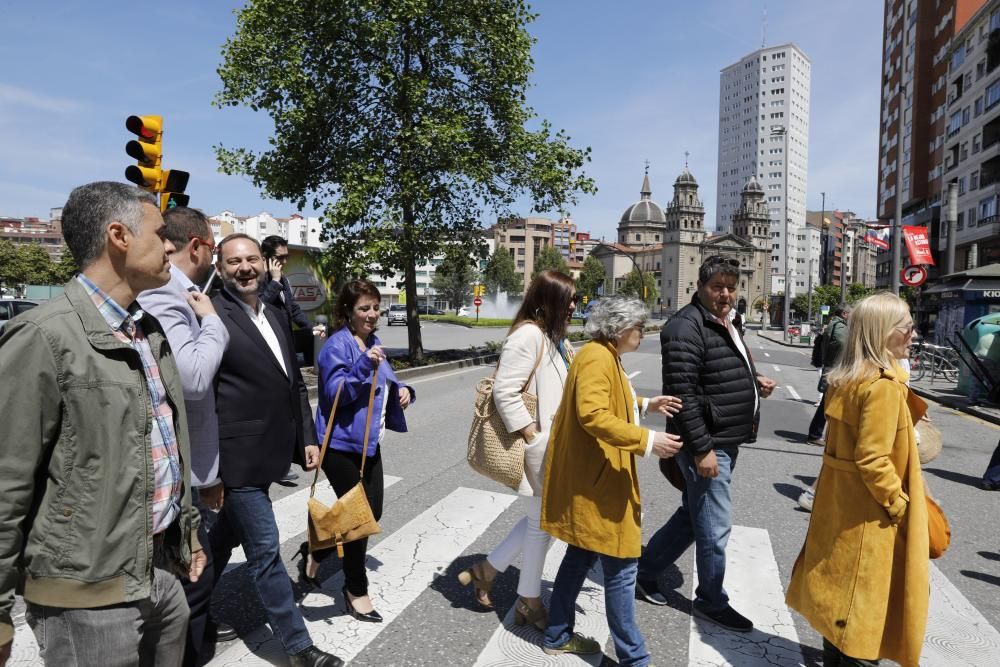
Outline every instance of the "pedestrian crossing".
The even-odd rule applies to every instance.
[[[384,619],[382,624],[360,623],[346,613],[342,596],[343,574],[339,571],[299,602],[307,627],[317,647],[364,665],[363,652],[442,576],[453,576],[449,568],[508,511],[517,511],[515,494],[457,487],[391,533],[383,534],[369,550],[370,597]],[[726,588],[739,610],[756,623],[753,633],[731,633],[700,619],[690,619],[686,664],[699,667],[738,665],[742,667],[798,666],[806,663],[792,612],[785,605],[781,578],[768,530],[734,525],[728,546]],[[926,639],[921,664],[926,667],[1000,665],[1000,634],[932,562],[930,570],[931,600]],[[515,626],[513,607],[488,635],[482,634],[482,647],[470,665],[489,667],[602,664],[604,656],[547,656],[540,650],[541,632],[530,626]],[[265,624],[224,648],[208,666],[287,665],[287,658]],[[597,639],[609,657],[614,655],[604,607],[604,592],[598,563],[577,600],[577,631]],[[273,505],[283,545],[303,540],[307,488],[279,499]],[[22,619],[16,622],[14,649],[8,665],[31,666],[41,665],[35,638]],[[542,596],[546,601],[567,545],[555,540],[546,557]],[[446,644],[448,632],[429,619],[428,635]],[[684,664],[679,656],[660,656],[652,655],[654,664]],[[326,484],[316,489],[324,503],[334,502]],[[402,478],[386,475],[386,486],[397,484]],[[696,567],[689,594],[697,587]],[[242,565],[234,551],[234,568]],[[684,558],[694,559],[693,549]]]

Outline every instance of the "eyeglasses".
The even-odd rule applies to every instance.
[[[213,240],[207,240],[197,235],[189,235],[188,240],[189,242],[196,239],[209,248],[210,252],[213,253],[215,252],[217,247]]]
[[[275,254],[273,257],[275,260],[283,263],[288,261],[289,257],[289,256],[288,252],[284,254]]]
[[[901,332],[908,337],[915,331],[915,326],[912,322],[907,325],[898,325],[893,328]]]
[[[740,267],[740,263],[738,259],[726,257],[719,255],[707,257],[703,264],[714,263],[720,263],[727,264],[734,267]]]

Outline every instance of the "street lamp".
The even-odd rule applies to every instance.
[[[640,269],[632,253],[626,253],[604,243],[599,243],[598,247],[606,248],[611,254],[621,255],[630,259],[639,277],[642,288],[642,299],[644,304],[646,303],[647,293],[647,289],[643,273]],[[646,249],[646,244],[637,249],[640,251]],[[611,280],[614,285],[614,276],[612,270]]]
[[[784,169],[783,192],[783,209],[784,213],[783,220],[784,271],[783,338],[787,340],[790,321],[790,301],[791,297],[790,280],[789,243],[788,184],[790,169],[788,154],[788,132],[786,127],[782,125],[772,125],[770,129],[771,136],[783,136],[783,160]]]

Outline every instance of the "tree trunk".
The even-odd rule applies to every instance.
[[[418,303],[415,259],[410,241],[410,235],[413,229],[413,210],[411,206],[403,205],[403,241],[405,252],[404,278],[407,310],[408,348],[410,359],[415,362],[422,362],[424,357],[418,310]]]

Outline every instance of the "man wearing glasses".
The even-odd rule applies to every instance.
[[[667,605],[667,599],[658,591],[658,576],[694,543],[699,580],[691,613],[733,631],[750,632],[754,624],[731,607],[723,583],[726,566],[726,547],[731,528],[731,479],[741,444],[755,440],[761,399],[768,397],[775,387],[775,381],[757,373],[746,345],[730,319],[740,275],[740,263],[735,259],[712,255],[699,268],[697,290],[690,304],[680,309],[661,332],[663,393],[680,398],[683,408],[667,422],[667,432],[679,434],[684,447],[673,459],[684,479],[682,505],[650,539],[639,562],[636,592],[638,598],[656,605]]]
[[[215,245],[208,220],[201,211],[185,207],[175,207],[164,213],[164,235],[176,249],[168,256],[170,263],[170,280],[164,287],[142,292],[138,298],[141,307],[160,322],[175,356],[182,384],[191,446],[191,483],[194,503],[202,515],[199,541],[207,545],[207,528],[215,520],[212,511],[222,508],[223,488],[219,474],[219,441],[213,381],[229,341],[229,334],[208,296],[201,291],[212,274]],[[210,550],[206,550],[208,558],[204,576],[196,582],[181,580],[191,612],[184,662],[185,667],[197,665],[205,639],[222,641],[235,638],[235,631],[229,626],[218,627],[209,621],[208,615],[214,580]]]

